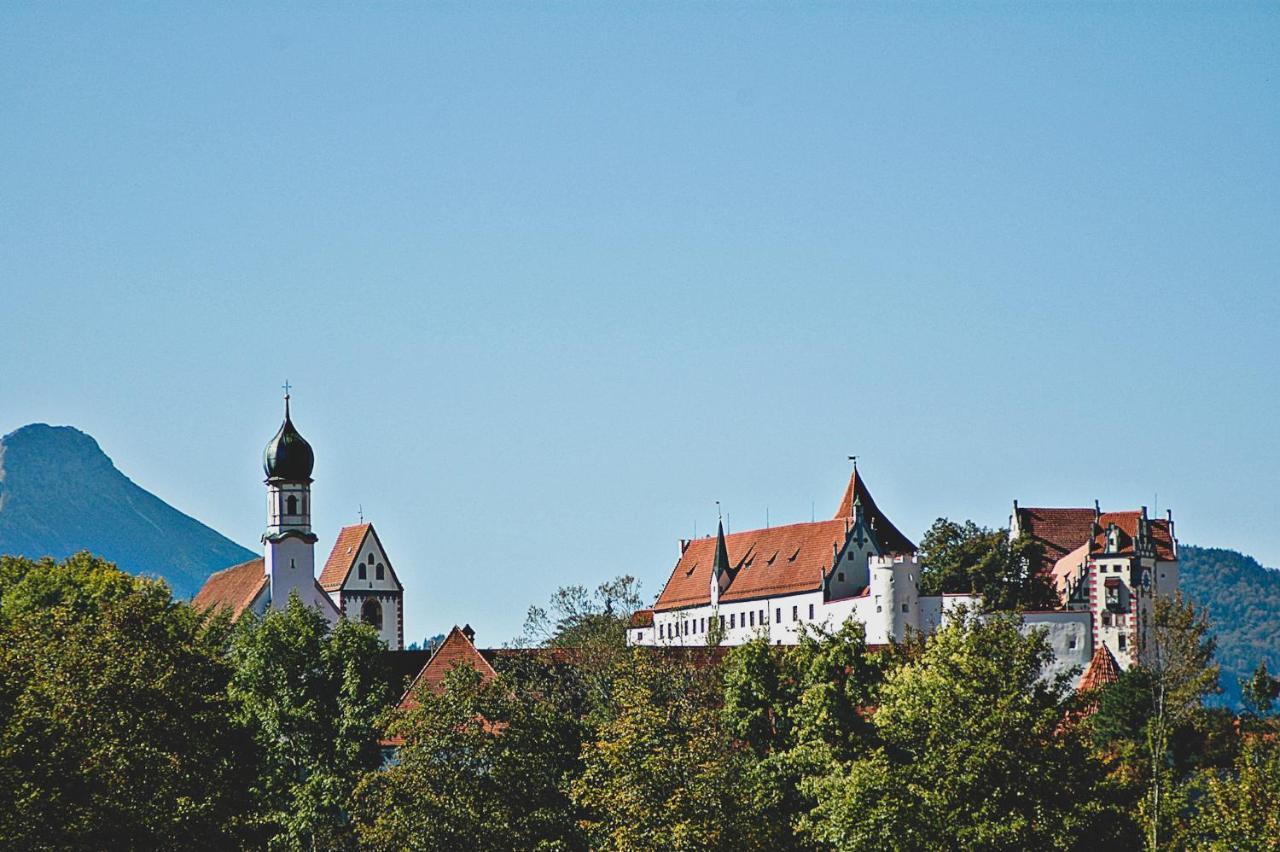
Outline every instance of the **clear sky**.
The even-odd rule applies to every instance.
[[[316,449],[315,518],[323,552],[363,505],[406,586],[408,640],[469,621],[488,645],[517,634],[526,608],[561,586],[634,573],[655,596],[678,555],[678,539],[711,531],[721,499],[736,530],[833,514],[854,452],[881,507],[912,537],[941,515],[1004,525],[1011,503],[1173,508],[1182,542],[1235,547],[1280,565],[1280,10],[1273,4],[762,5],[714,4],[361,5],[8,3],[0,13],[0,434],[32,421],[74,425],[94,435],[124,473],[171,503],[255,550],[265,517],[260,452],[279,424],[283,380],[293,383],[295,422]]]

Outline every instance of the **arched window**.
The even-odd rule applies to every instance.
[[[372,566],[375,561],[375,557],[373,553],[368,554],[368,564]]]
[[[376,567],[376,579],[380,580],[384,580],[384,566],[382,563],[378,563]]]
[[[375,600],[366,600],[362,606],[361,611],[361,621],[372,626],[376,629],[381,630],[383,622],[382,611],[380,604]]]
[[[366,579],[366,567],[363,562],[358,565],[358,579]]]
[[[286,500],[286,515],[297,515],[297,498],[293,495],[289,495]]]

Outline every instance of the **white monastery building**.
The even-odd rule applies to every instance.
[[[333,624],[341,617],[358,618],[373,626],[391,650],[403,650],[403,589],[371,523],[343,527],[317,580],[315,548],[318,538],[311,529],[311,492],[314,452],[292,424],[286,392],[284,422],[265,448],[263,462],[267,495],[267,526],[262,538],[264,556],[212,574],[192,601],[200,609],[228,608],[235,619],[248,611],[260,616],[270,608],[283,608],[294,593],[303,603],[317,608]]]
[[[797,643],[802,627],[819,624],[833,631],[850,618],[863,622],[870,646],[902,641],[912,631],[928,633],[945,623],[958,606],[975,608],[981,602],[976,594],[920,595],[917,548],[879,509],[855,467],[834,519],[725,534],[722,523],[715,537],[680,541],[680,556],[652,609],[638,612],[628,631],[629,645],[705,646],[714,627],[723,645],[737,645],[758,637],[779,645]],[[1172,594],[1177,587],[1177,559],[1172,520],[1148,520],[1145,511],[1104,513],[1097,509],[1025,509],[1015,506],[1010,534],[1033,536],[1043,544],[1045,563],[1027,568],[1051,575],[1062,602],[1055,610],[1022,613],[1026,628],[1044,628],[1055,655],[1055,670],[1087,666],[1103,645],[1124,668],[1133,663],[1142,647],[1153,594]]]

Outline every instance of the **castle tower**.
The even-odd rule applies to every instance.
[[[291,592],[296,592],[304,603],[312,603],[316,595],[314,546],[318,538],[312,533],[310,495],[314,455],[311,447],[295,428],[291,420],[289,404],[290,397],[286,391],[284,421],[264,450],[264,468],[267,490],[267,528],[262,538],[271,605],[278,608],[285,606]]]

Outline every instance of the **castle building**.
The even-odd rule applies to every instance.
[[[341,617],[358,618],[374,626],[391,650],[403,650],[403,589],[372,525],[367,523],[342,528],[320,576],[316,577],[315,545],[319,541],[311,526],[311,493],[314,452],[291,421],[290,398],[286,392],[284,421],[264,450],[263,463],[267,496],[267,524],[262,539],[264,556],[212,574],[195,597],[192,604],[201,610],[229,609],[234,620],[247,611],[260,616],[272,607],[283,608],[292,594],[319,611],[333,624]]]
[[[920,595],[918,549],[880,510],[855,466],[835,516],[831,520],[787,525],[727,534],[721,524],[715,537],[681,541],[679,557],[653,608],[636,613],[628,629],[628,644],[654,646],[737,645],[758,637],[777,645],[796,644],[805,626],[821,626],[833,630],[852,618],[865,624],[867,643],[874,646],[902,641],[911,632],[929,633],[946,623],[958,607],[976,608],[981,600],[974,594]],[[1020,515],[1013,523],[1013,535],[1050,536],[1052,559],[1028,569],[1050,573],[1061,588],[1062,604],[1053,610],[1021,613],[1025,628],[1043,628],[1055,658],[1050,670],[1087,667],[1101,642],[1127,667],[1141,645],[1152,593],[1171,593],[1177,586],[1176,550],[1171,523],[1148,521],[1144,512],[1089,513],[1082,528],[1073,510],[1028,510],[1042,515]]]

